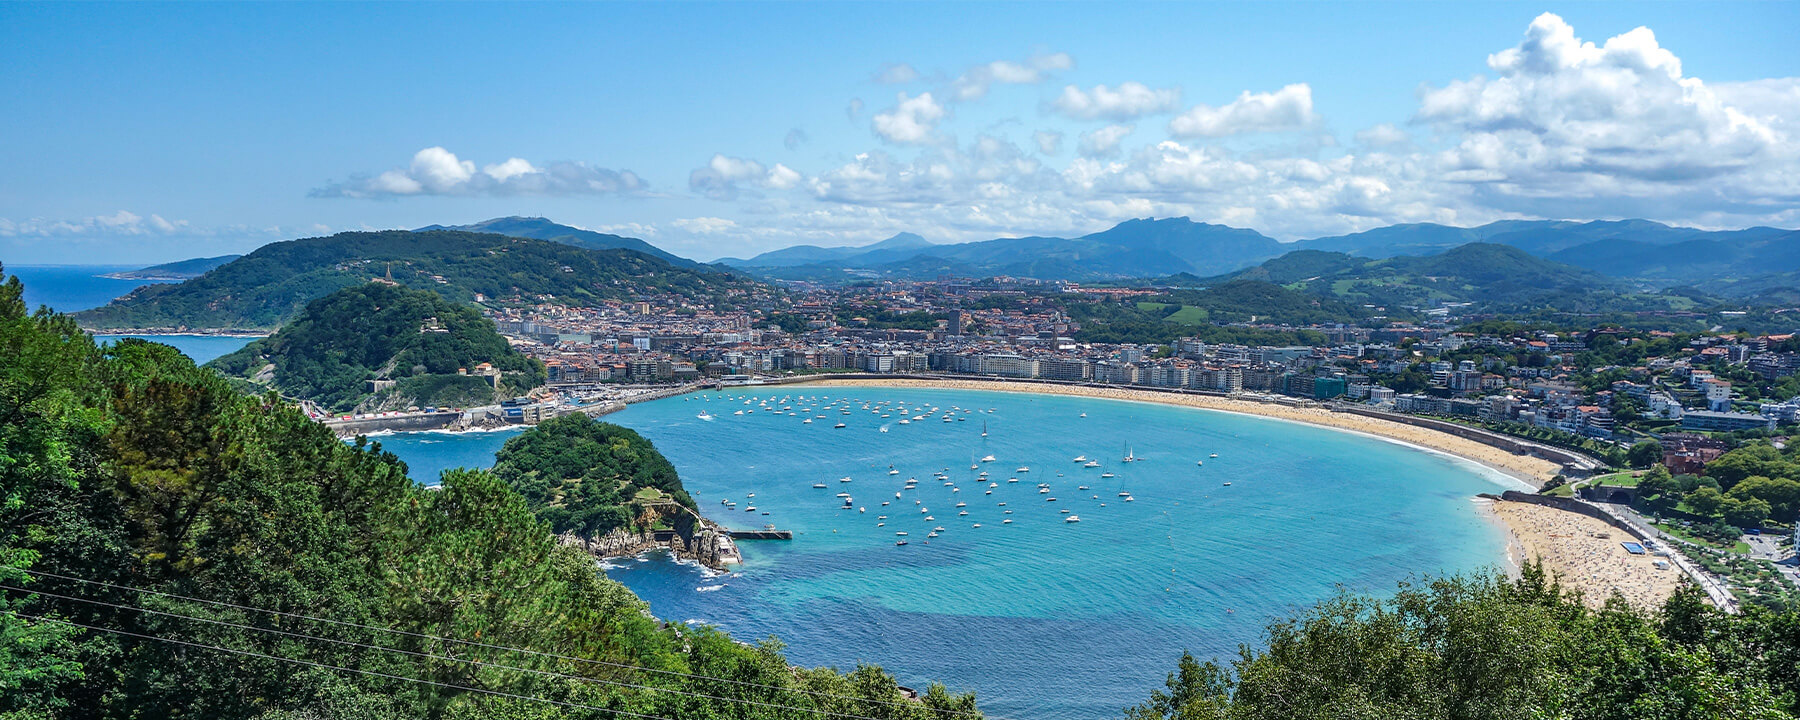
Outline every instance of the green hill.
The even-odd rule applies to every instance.
[[[1391,313],[1403,309],[1427,309],[1453,303],[1470,303],[1485,311],[1517,313],[1551,310],[1566,312],[1608,312],[1645,310],[1690,309],[1695,301],[1688,297],[1637,293],[1616,280],[1573,266],[1540,258],[1512,246],[1489,243],[1468,243],[1435,255],[1371,259],[1333,252],[1304,249],[1214,280],[1264,280],[1314,295],[1385,308]]]
[[[341,290],[309,303],[299,315],[274,334],[212,361],[208,366],[255,386],[274,388],[287,397],[312,401],[329,411],[402,409],[411,406],[463,406],[484,404],[516,395],[542,384],[545,375],[541,364],[518,353],[473,306],[451,302],[433,292],[371,282]],[[496,379],[462,372],[488,362],[501,374]],[[395,381],[393,386],[373,393],[369,383],[378,379]]]
[[[687,718],[821,718],[833,715],[908,720],[978,719],[973,699],[932,686],[919,703],[905,699],[892,676],[865,664],[849,672],[791,667],[778,642],[741,643],[715,628],[658,621],[643,601],[599,571],[588,553],[559,545],[522,496],[489,471],[445,472],[441,487],[426,490],[408,478],[406,466],[377,446],[347,444],[291,408],[235,392],[223,378],[162,345],[126,339],[102,348],[64,315],[28,315],[17,279],[0,286],[0,491],[0,581],[13,589],[0,595],[0,717],[25,719],[405,720]],[[639,454],[610,456],[620,474],[656,476],[667,460],[643,447]]]
[[[634,298],[650,294],[668,294],[729,307],[751,293],[767,290],[753,281],[721,271],[681,268],[657,258],[627,249],[590,250],[555,242],[482,233],[439,230],[420,232],[395,231],[345,233],[269,244],[195,279],[178,284],[145,286],[107,305],[75,315],[82,326],[96,329],[135,328],[273,330],[300,311],[312,299],[392,273],[393,280],[409,287],[432,289],[455,302],[469,302],[479,295],[495,302],[525,302],[548,296],[575,303]]]
[[[539,518],[547,522],[555,533],[573,532],[590,539],[643,518],[649,504],[665,499],[693,509],[695,504],[681,484],[674,467],[647,440],[631,429],[597,421],[577,412],[549,420],[508,441],[496,455],[495,474],[507,482],[525,498]]]
[[[225,255],[216,257],[196,258],[156,265],[139,269],[106,274],[104,277],[120,279],[163,280],[174,279],[186,279],[200,276],[213,269],[241,257],[241,255]]]

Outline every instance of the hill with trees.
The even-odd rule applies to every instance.
[[[156,265],[135,270],[108,273],[102,277],[120,279],[163,280],[179,279],[183,280],[200,276],[213,269],[237,259],[242,256],[233,254],[206,258],[195,258]]]
[[[790,667],[777,640],[743,645],[715,628],[662,623],[630,591],[598,572],[590,555],[559,544],[521,496],[491,472],[457,470],[429,490],[409,480],[405,465],[375,444],[342,442],[290,406],[238,393],[217,372],[197,367],[172,348],[130,339],[100,347],[67,316],[26,313],[17,279],[0,285],[0,532],[0,716],[15,720],[198,718],[225,720],[489,720],[497,718],[788,718],[860,716],[899,720],[979,718],[972,696],[953,696],[934,684],[918,703],[903,697],[893,677],[870,665],[848,672]],[[613,458],[626,475],[661,458],[648,454]]]
[[[560,224],[543,217],[508,216],[466,225],[454,226],[435,225],[419,228],[418,232],[441,230],[487,233],[551,241],[592,250],[627,249],[653,256],[679,267],[702,268],[703,264],[667,252],[641,239],[598,232]]]
[[[493,472],[524,497],[534,513],[557,533],[569,532],[592,539],[617,528],[653,522],[651,506],[669,501],[694,510],[694,501],[682,486],[674,467],[644,438],[635,431],[614,424],[598,422],[579,412],[549,420],[507,441],[497,455]]]
[[[749,294],[769,290],[754,281],[723,270],[682,268],[632,249],[591,250],[557,242],[484,233],[436,230],[421,232],[396,231],[348,233],[273,243],[184,283],[141,287],[107,305],[74,315],[85,328],[129,328],[273,330],[298,313],[308,302],[343,288],[390,276],[394,282],[411,287],[435,290],[454,302],[469,302],[479,296],[497,303],[536,301],[548,297],[576,304],[667,294],[729,308]]]
[[[311,401],[332,412],[402,409],[412,406],[464,406],[485,404],[520,394],[545,382],[542,364],[517,352],[472,305],[451,302],[434,292],[371,282],[347,288],[310,302],[300,314],[273,335],[255,341],[208,364],[251,388],[273,388],[286,397]],[[392,380],[392,385],[377,392],[370,385],[375,380]],[[476,371],[485,363],[497,374],[487,376]]]

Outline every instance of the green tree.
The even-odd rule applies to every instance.
[[[1725,499],[1724,495],[1714,488],[1710,487],[1702,487],[1687,495],[1686,502],[1693,511],[1703,516],[1708,517],[1717,516],[1722,509]]]
[[[1640,469],[1649,467],[1662,461],[1663,448],[1659,442],[1652,440],[1646,440],[1634,444],[1630,449],[1627,455],[1627,460],[1631,467]]]
[[[1722,518],[1725,522],[1738,527],[1748,529],[1760,528],[1770,516],[1770,504],[1759,498],[1751,498],[1744,500],[1726,498],[1721,505]]]

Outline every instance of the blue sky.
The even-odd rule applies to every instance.
[[[515,213],[636,236],[690,257],[742,256],[795,243],[863,244],[906,230],[942,243],[1021,234],[1083,234],[1131,217],[1185,215],[1292,239],[1420,220],[1470,225],[1511,217],[1644,217],[1705,227],[1800,224],[1800,55],[1792,45],[1800,4],[1615,3],[839,4],[0,4],[0,262],[147,262],[250,249],[270,241],[344,230],[464,223]]]

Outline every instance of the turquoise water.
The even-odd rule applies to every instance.
[[[487,469],[495,463],[495,454],[505,441],[515,436],[525,428],[519,428],[480,432],[419,432],[377,435],[369,438],[370,442],[379,444],[383,450],[395,453],[407,465],[409,477],[424,485],[437,485],[442,471],[459,468]]]
[[[104,343],[110,343],[122,338],[138,338],[171,346],[185,354],[197,364],[203,364],[211,360],[238,350],[255,338],[194,335],[130,335],[96,334],[95,339]]]
[[[860,661],[881,664],[909,684],[940,678],[954,690],[975,690],[991,716],[1061,720],[1113,717],[1157,688],[1184,648],[1204,657],[1230,657],[1239,643],[1258,643],[1267,620],[1327,598],[1339,588],[1387,592],[1408,576],[1495,567],[1504,552],[1500,531],[1481,517],[1471,497],[1507,482],[1463,461],[1367,437],[1261,418],[1141,403],[956,390],[816,386],[692,395],[638,405],[605,418],[643,432],[673,461],[705,514],[737,528],[774,524],[797,532],[793,542],[744,542],[745,567],[725,577],[656,557],[609,562],[607,573],[633,589],[663,618],[717,624],[745,641],[777,634],[794,663],[849,668]],[[429,433],[381,439],[415,469],[444,466],[444,451],[462,452],[454,464],[483,463],[506,435],[476,436],[457,446]],[[813,407],[814,423],[759,408],[761,399],[785,397],[794,408]],[[850,416],[795,397],[855,398]],[[898,402],[915,415],[935,406],[928,419],[899,426]],[[886,402],[887,420],[860,407],[864,402]],[[1098,469],[1070,462],[1077,454],[1102,462]],[[992,495],[970,464],[990,473]],[[852,493],[853,507],[844,510],[838,492]],[[1128,446],[1141,462],[1120,463]],[[944,469],[955,486],[932,479]]]

